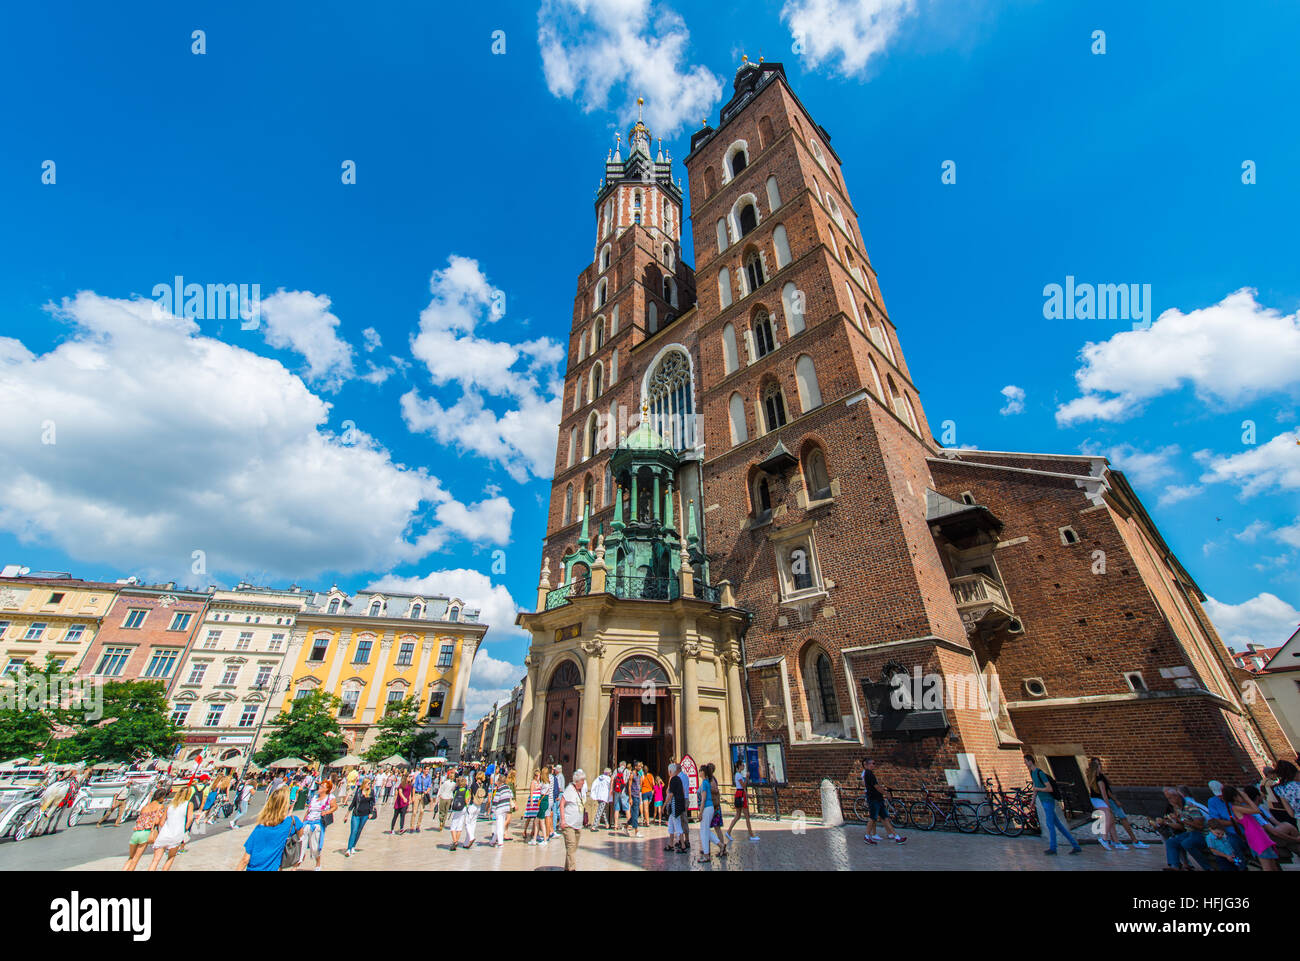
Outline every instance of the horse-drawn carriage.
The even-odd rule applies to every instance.
[[[161,771],[128,771],[124,773],[115,772],[97,777],[93,776],[81,785],[72,803],[68,818],[68,827],[75,827],[85,816],[110,811],[121,794],[125,794],[122,812],[119,816],[119,820],[134,818],[148,801],[161,776]]]

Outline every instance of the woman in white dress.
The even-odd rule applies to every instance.
[[[190,802],[191,790],[187,788],[179,788],[166,809],[166,818],[153,843],[153,856],[148,871],[156,870],[165,853],[166,861],[161,870],[170,871],[181,846],[187,841],[189,827],[194,817],[194,809]]]

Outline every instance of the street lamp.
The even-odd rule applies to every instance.
[[[281,680],[285,680],[285,689],[288,690],[292,679],[292,674],[278,674],[254,683],[253,690],[260,692],[267,691],[266,704],[260,718],[244,764],[241,770],[240,778],[241,782],[245,779],[248,765],[252,762],[252,754],[255,749],[268,713],[271,701],[279,686]]]

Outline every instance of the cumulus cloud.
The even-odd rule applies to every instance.
[[[1202,485],[1171,485],[1160,494],[1157,502],[1159,506],[1170,506],[1200,494],[1203,490]]]
[[[412,388],[399,400],[403,418],[410,431],[429,434],[443,444],[471,452],[500,464],[516,481],[552,476],[556,433],[561,414],[562,382],[555,369],[564,356],[564,347],[546,337],[514,344],[484,336],[483,331],[505,314],[505,293],[492,286],[475,260],[452,254],[445,269],[434,271],[430,283],[433,299],[421,313],[418,334],[411,340],[412,355],[424,364],[435,387],[458,386],[462,395],[451,405]],[[486,397],[505,403],[507,408],[500,413],[487,404]]]
[[[1203,403],[1230,410],[1269,394],[1300,394],[1300,312],[1285,315],[1257,303],[1254,289],[1242,288],[1209,307],[1185,313],[1177,309],[1165,310],[1148,329],[1121,331],[1102,343],[1087,342],[1081,352],[1083,364],[1074,374],[1082,395],[1058,407],[1056,418],[1061,427],[1089,420],[1120,421],[1137,414],[1146,401],[1190,385]]]
[[[1234,538],[1245,543],[1255,543],[1259,535],[1267,531],[1270,525],[1260,520],[1255,520],[1248,525],[1241,531],[1234,534]]]
[[[914,0],[787,0],[779,16],[789,29],[795,44],[794,48],[815,68],[825,65],[844,76],[863,76],[871,60],[883,52],[902,24],[915,10]]]
[[[382,345],[382,341],[378,332],[372,327],[368,327],[362,331],[364,342],[364,347],[367,353],[372,352]]]
[[[1211,597],[1207,598],[1205,608],[1224,642],[1234,649],[1244,649],[1248,642],[1272,647],[1281,643],[1291,636],[1300,620],[1300,610],[1270,593],[1264,592],[1242,603],[1234,605],[1223,603]]]
[[[1262,492],[1300,490],[1300,428],[1293,432],[1277,435],[1266,443],[1231,455],[1216,454],[1210,451],[1198,451],[1194,456],[1206,470],[1200,479],[1204,483],[1231,483],[1238,486],[1243,497],[1249,497]]]
[[[539,10],[539,43],[547,88],[555,96],[576,102],[585,112],[613,110],[623,122],[636,118],[636,97],[645,97],[645,121],[653,133],[670,136],[708,115],[723,93],[720,79],[703,66],[687,64],[689,33],[681,16],[662,2],[650,0],[544,0]]]
[[[1000,414],[1004,416],[1019,414],[1023,412],[1026,393],[1023,388],[1013,385],[1008,385],[1000,390],[1007,402],[1000,410]]]
[[[282,288],[261,302],[261,327],[268,345],[278,349],[288,349],[302,356],[306,362],[305,378],[324,389],[335,391],[353,375],[353,348],[338,336],[339,318],[330,311],[331,301],[328,296],[307,291],[287,291]]]
[[[1271,534],[1274,538],[1292,547],[1300,548],[1300,518],[1295,523],[1283,528],[1279,529]]]
[[[0,341],[0,526],[26,543],[52,543],[73,558],[189,583],[249,572],[301,580],[323,571],[377,570],[421,559],[459,534],[502,545],[509,539],[509,519],[494,498],[474,505],[458,505],[436,476],[394,462],[386,450],[362,430],[336,436],[327,427],[331,407],[279,362],[201,334],[194,321],[155,311],[154,301],[113,299],[86,290],[47,308],[69,327],[65,341],[39,355],[11,338]]]

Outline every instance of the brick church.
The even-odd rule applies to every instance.
[[[1022,754],[1031,752],[1063,782],[1081,786],[1088,757],[1100,756],[1116,786],[1253,780],[1271,758],[1295,754],[1267,707],[1242,702],[1227,653],[1203,609],[1204,594],[1172,553],[1124,476],[1100,457],[944,449],[934,440],[876,277],[831,137],[792,91],[781,64],[745,62],[717,122],[693,133],[686,163],[696,267],[682,260],[683,188],[641,120],[608,156],[596,200],[594,260],[578,275],[538,608],[518,618],[531,635],[517,758],[523,776],[541,762],[598,771],[619,759],[646,760],[658,774],[686,752],[730,781],[732,744],[780,744],[769,758],[795,804],[816,812],[818,782],[851,778],[855,758],[871,754],[888,785],[976,788],[993,776],[1009,787],[1025,782]]]

